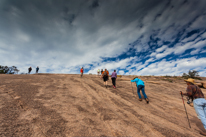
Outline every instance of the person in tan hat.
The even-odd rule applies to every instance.
[[[180,90],[180,94],[187,96],[191,98],[192,98],[193,102],[194,108],[198,117],[201,121],[202,122],[205,129],[205,130],[203,133],[202,131],[199,133],[205,136],[206,136],[206,100],[204,99],[204,95],[201,90],[197,85],[195,85],[194,79],[190,78],[186,80],[185,81],[187,85],[188,85],[186,91],[186,93],[184,93],[181,91]]]

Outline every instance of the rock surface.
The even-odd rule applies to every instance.
[[[135,83],[132,83],[134,92],[132,91],[131,82],[127,80],[134,78],[124,76],[122,78],[117,79],[117,89],[112,88],[111,79],[108,81],[109,87],[105,89],[102,79],[93,75],[84,75],[82,79],[79,75],[52,75],[42,74],[40,75],[0,75],[0,137],[7,137],[13,136],[18,137],[42,137],[87,136],[131,136],[135,137],[139,136],[146,137],[172,137],[176,136],[187,137],[196,137],[200,136],[199,131],[204,130],[201,122],[197,117],[194,109],[186,104],[187,109],[191,125],[191,130],[189,127],[181,97],[178,91],[185,91],[186,85],[182,78],[169,78],[173,81],[166,81],[159,77],[141,77],[139,78],[145,81],[145,90],[150,102],[148,105],[144,100],[140,102],[136,93]],[[206,96],[206,89],[202,89],[203,92]]]
[[[202,82],[202,85],[205,89],[206,87],[206,82]]]

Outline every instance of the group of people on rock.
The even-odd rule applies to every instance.
[[[201,131],[200,134],[206,136],[206,101],[204,97],[204,95],[200,88],[196,85],[195,84],[194,79],[188,78],[190,79],[185,80],[186,84],[187,84],[186,93],[184,93],[181,91],[180,90],[180,94],[188,97],[192,99],[194,106],[194,108],[198,117],[201,121],[202,122],[205,129],[205,132]],[[147,103],[149,103],[149,100],[145,92],[145,86],[144,81],[143,81],[137,77],[134,77],[132,81],[131,79],[131,82],[135,82],[137,87],[137,92],[139,99],[139,101],[142,101],[142,96],[141,98],[140,90],[141,90],[145,100],[146,100]],[[109,79],[109,72],[106,68],[103,72],[103,68],[100,72],[100,69],[97,70],[98,77],[101,72],[101,74],[100,78],[103,79],[105,87],[107,88],[107,82]],[[112,83],[113,83],[113,87],[116,88],[116,84],[117,74],[115,69],[114,71],[111,75]],[[83,66],[80,72],[81,72],[81,78],[83,75]]]
[[[28,74],[30,74],[32,70],[32,67],[29,67],[28,70]],[[39,70],[39,67],[37,65],[36,72],[37,74]]]
[[[144,81],[143,81],[137,77],[134,77],[136,78],[132,78],[134,79],[130,81],[132,82],[136,82],[137,89],[137,93],[139,97],[139,101],[142,101],[142,96],[141,98],[140,90],[141,90],[145,100],[146,100],[147,103],[149,103],[149,100],[145,92],[145,88]],[[107,89],[108,83],[107,81],[109,80],[109,72],[107,69],[103,70],[102,68],[100,72],[100,69],[97,70],[97,73],[98,77],[101,71],[101,75],[100,78],[103,79],[104,83],[104,85]],[[116,70],[114,70],[111,75],[112,85],[113,83],[113,88],[116,88],[116,83],[117,75]],[[82,78],[83,75],[83,70],[84,72],[83,66],[80,71],[81,75]]]
[[[206,101],[204,97],[204,95],[200,88],[196,85],[195,84],[194,79],[188,78],[190,79],[186,80],[185,81],[187,85],[186,93],[184,93],[181,91],[180,90],[180,94],[188,97],[192,99],[194,107],[195,110],[198,117],[201,121],[202,122],[205,129],[205,130],[203,133],[202,131],[199,133],[205,136],[206,136]],[[146,100],[147,103],[149,103],[149,100],[145,92],[145,86],[144,81],[138,78],[139,77],[135,77],[130,81],[136,83],[137,90],[137,94],[139,98],[139,101],[142,101],[142,96],[141,98],[140,90],[141,90],[145,100]],[[97,71],[98,77],[100,74],[100,78],[103,79],[105,87],[107,88],[108,84],[109,76],[109,72],[106,68],[105,70],[101,69],[101,72],[99,68]],[[114,70],[111,75],[112,85],[113,83],[113,88],[116,88],[116,83],[117,75],[116,70]],[[80,76],[82,77],[84,72],[84,68],[82,67],[80,70],[81,75]],[[32,66],[28,68],[28,73],[30,74],[32,70]],[[38,73],[39,69],[38,65],[35,72]]]

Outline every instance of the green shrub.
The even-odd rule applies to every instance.
[[[202,80],[199,76],[198,74],[199,72],[195,70],[191,71],[190,69],[188,72],[188,74],[184,73],[183,73],[182,77],[185,79],[191,78],[195,79]]]

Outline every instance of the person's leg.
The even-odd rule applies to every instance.
[[[147,98],[147,95],[146,95],[144,86],[142,86],[141,91],[142,89],[142,93],[145,99]]]
[[[114,87],[116,87],[116,78],[114,78]]]
[[[201,121],[206,131],[206,123],[205,108],[205,99],[195,99],[193,102],[193,103],[197,116]]]
[[[115,86],[114,79],[115,78],[112,78],[112,82],[113,86]]]
[[[139,99],[141,99],[141,95],[140,92],[141,86],[138,86],[137,89],[137,93],[139,97]]]
[[[104,78],[103,76],[104,85],[105,87],[106,83],[105,76]]]
[[[106,76],[106,85],[107,87],[108,76]]]

